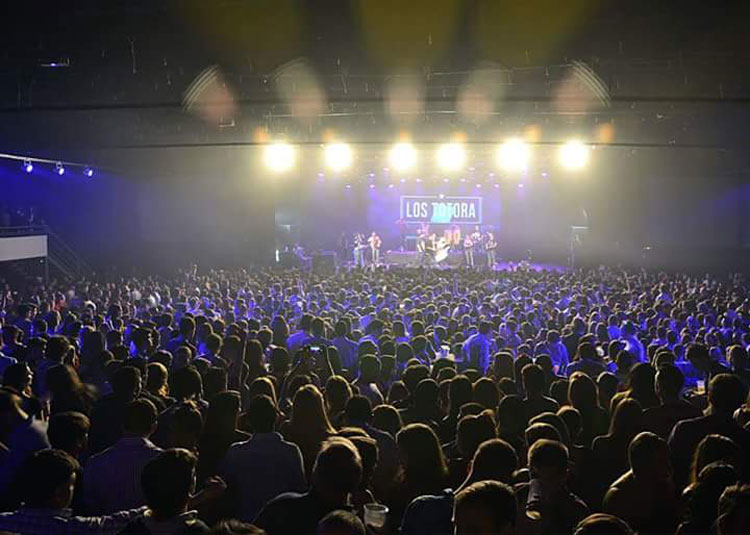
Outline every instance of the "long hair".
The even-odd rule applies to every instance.
[[[576,372],[571,375],[568,390],[568,399],[572,406],[582,413],[586,413],[598,407],[598,396],[596,386],[594,382],[589,376],[582,372]]]
[[[52,413],[69,410],[76,410],[88,415],[93,408],[94,398],[94,394],[89,387],[81,381],[78,374],[74,368],[67,364],[59,364],[51,367],[47,370],[46,379],[48,387],[52,400]]]
[[[397,443],[401,457],[402,467],[401,479],[411,493],[417,495],[439,493],[447,482],[448,471],[441,447],[437,436],[431,428],[424,424],[410,424],[401,429],[397,436]]]
[[[308,434],[313,435],[330,434],[334,434],[335,430],[331,424],[326,413],[324,397],[316,386],[312,385],[305,385],[298,390],[294,397],[290,420],[290,426],[295,434]]]

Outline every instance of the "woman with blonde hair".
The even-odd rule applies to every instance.
[[[316,386],[308,384],[300,388],[296,393],[294,397],[290,418],[281,428],[281,432],[285,439],[296,444],[300,448],[305,466],[306,475],[309,479],[316,458],[324,442],[329,438],[337,434],[330,422],[325,407],[325,401],[323,395]]]

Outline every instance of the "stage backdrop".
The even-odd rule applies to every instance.
[[[548,183],[527,184],[520,188],[516,183],[505,183],[496,188],[491,184],[475,184],[453,180],[449,183],[439,180],[417,182],[412,179],[406,181],[378,182],[371,188],[367,182],[352,182],[348,189],[345,181],[318,177],[307,182],[299,181],[294,191],[279,191],[276,214],[278,244],[299,242],[312,250],[336,250],[339,236],[344,233],[348,236],[355,232],[369,233],[374,230],[382,236],[384,250],[398,249],[403,235],[414,237],[422,223],[429,223],[432,230],[439,234],[456,223],[466,232],[478,226],[484,231],[492,229],[499,241],[501,255],[510,258],[524,258],[531,249],[536,257],[558,257],[567,253],[571,225],[584,225],[587,218],[578,201],[558,192]]]

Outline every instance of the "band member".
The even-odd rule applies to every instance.
[[[496,255],[497,243],[494,236],[492,232],[488,231],[485,235],[485,247],[487,259],[487,266],[489,269],[493,269],[496,262]]]
[[[461,227],[455,224],[452,225],[450,230],[451,232],[451,236],[450,243],[453,248],[458,248],[461,242]]]
[[[408,234],[407,222],[403,218],[399,218],[396,222],[397,227],[398,225],[400,241],[399,245],[402,252],[406,250],[407,232]]]
[[[378,265],[380,256],[380,249],[382,242],[380,238],[374,230],[368,239],[368,242],[371,250],[372,260],[373,265]]]
[[[475,226],[474,231],[471,235],[472,243],[473,241],[474,246],[478,246],[482,244],[482,241],[483,237],[480,231],[480,227],[479,226]]]
[[[365,251],[367,247],[365,240],[364,235],[360,233],[354,233],[354,259],[355,267],[363,268],[365,265]]]
[[[338,249],[338,253],[343,259],[347,255],[350,247],[350,242],[347,233],[342,231],[339,237],[337,243]]]
[[[422,222],[420,226],[420,230],[423,235],[425,236],[429,236],[430,232],[430,228],[429,223],[426,222]]]
[[[451,247],[450,240],[444,237],[440,237],[437,241],[435,245],[434,261],[436,265],[447,259],[449,255],[449,251]]]
[[[464,237],[463,245],[464,249],[465,261],[465,266],[472,268],[474,267],[474,242],[472,239],[472,235],[468,234]]]
[[[420,266],[427,265],[429,257],[431,253],[429,250],[429,240],[428,236],[424,233],[422,228],[417,230],[417,241],[418,261]]]

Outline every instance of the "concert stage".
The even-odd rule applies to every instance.
[[[540,263],[536,262],[499,260],[494,267],[495,271],[514,270],[522,266],[526,269],[537,271],[541,271],[545,270],[549,271],[562,272],[566,271],[570,268],[558,264]],[[390,267],[419,267],[419,253],[412,251],[386,251],[382,257],[383,265]],[[461,268],[465,266],[463,253],[458,251],[449,252],[448,258],[444,261],[436,264],[432,264],[428,267],[434,267],[439,269],[452,268]],[[475,267],[482,270],[486,265],[486,255],[475,252]]]
[[[388,265],[397,266],[415,267],[420,265],[420,253],[416,251],[388,251],[383,255],[382,262]],[[436,264],[431,263],[430,265],[434,265],[440,267],[460,267],[464,265],[464,255],[462,252],[454,251],[448,253],[448,257],[443,261]],[[477,253],[475,256],[475,265],[486,265],[486,256]]]

